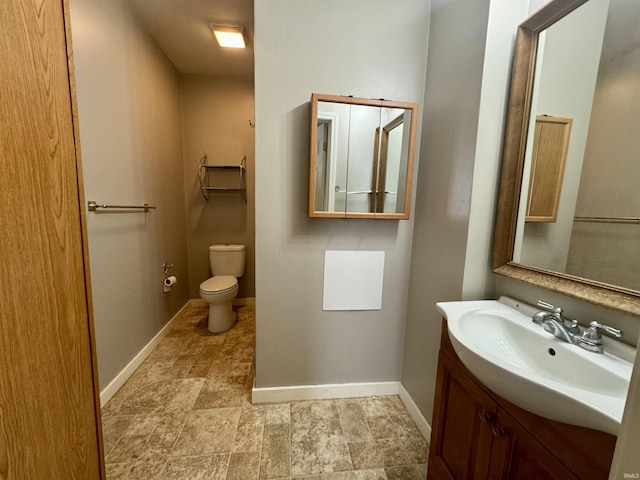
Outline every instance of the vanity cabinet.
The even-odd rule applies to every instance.
[[[498,406],[496,402],[452,361],[440,351],[439,357],[434,412],[428,469],[428,479],[445,479],[449,480],[464,479],[480,480],[488,478],[492,443],[492,423],[496,417]]]
[[[459,360],[449,340],[445,321],[443,329],[437,376],[433,426],[428,465],[428,480],[497,479],[555,479],[560,480],[577,479],[586,480],[607,479],[615,445],[616,438],[606,433],[552,421],[523,410],[500,397],[486,387],[473,376]]]
[[[526,479],[549,480],[556,479],[569,480],[578,479],[562,462],[539,441],[525,429],[510,415],[503,409],[499,407],[494,425],[492,429],[494,438],[491,453],[491,460],[489,472],[489,478],[498,480],[519,479]]]

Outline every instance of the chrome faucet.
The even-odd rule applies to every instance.
[[[556,337],[566,342],[571,344],[575,343],[576,335],[570,331],[563,321],[551,314],[547,319],[543,321],[543,326],[544,330],[552,334]]]
[[[537,305],[547,311],[540,311],[533,315],[532,319],[534,323],[543,326],[545,330],[553,334],[557,337],[569,343],[575,343],[573,338],[581,333],[576,320],[570,321],[564,317],[562,308],[553,305],[543,301],[539,300]]]
[[[581,336],[577,320],[570,321],[563,316],[563,311],[560,307],[556,307],[546,302],[539,300],[537,305],[546,310],[535,313],[532,317],[533,322],[542,326],[545,330],[561,340],[578,346],[588,351],[596,353],[603,353],[603,346],[602,337],[600,333],[602,331],[616,337],[622,337],[622,331],[599,323],[595,321],[591,322],[589,328],[585,329]]]

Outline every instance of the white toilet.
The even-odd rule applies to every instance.
[[[235,314],[232,309],[232,301],[238,293],[238,277],[242,276],[244,272],[246,255],[246,245],[226,245],[209,245],[209,260],[211,271],[213,276],[200,284],[200,297],[209,304],[208,331],[215,333],[227,330],[234,324]]]

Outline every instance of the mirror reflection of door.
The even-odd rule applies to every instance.
[[[376,129],[375,139],[376,149],[374,157],[374,169],[372,183],[372,191],[376,193],[372,197],[372,212],[385,213],[395,212],[397,203],[403,142],[403,134],[404,112],[397,110],[402,112],[382,127],[382,132],[380,136],[380,128]],[[396,109],[383,109],[383,116],[389,116],[395,113]]]
[[[340,187],[337,183],[338,158],[337,149],[338,113],[334,112],[318,112],[317,129],[316,156],[317,160],[316,167],[316,184],[315,201],[316,209],[326,211],[339,211],[340,205],[336,204],[336,193],[340,193]],[[341,205],[345,205],[342,201]]]
[[[350,122],[350,105],[338,103],[320,101],[318,105],[318,110],[314,121],[317,139],[314,147],[316,157],[315,172],[311,172],[316,180],[315,192],[313,201],[317,211],[334,212],[346,212],[346,191],[348,156],[348,142]]]
[[[381,121],[382,129],[376,129],[375,138],[376,151],[374,155],[374,168],[372,180],[372,190],[376,194],[372,196],[371,211],[378,213],[396,213],[405,206],[398,204],[398,198],[404,198],[406,187],[405,183],[400,181],[406,177],[406,163],[401,160],[406,157],[408,148],[408,138],[405,134],[404,127],[405,122],[410,122],[410,111],[402,109],[383,108],[381,112]]]
[[[334,191],[332,187],[331,177],[331,173],[335,173],[335,159],[332,159],[329,149],[329,137],[331,130],[331,122],[323,119],[318,119],[318,133],[316,151],[318,162],[316,166],[316,182],[317,186],[316,195],[316,203],[317,207],[327,211],[333,211],[334,205]]]

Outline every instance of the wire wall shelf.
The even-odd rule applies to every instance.
[[[202,196],[209,204],[214,196],[231,195],[241,195],[245,202],[247,201],[246,192],[246,156],[243,156],[240,165],[212,165],[208,164],[208,158],[206,153],[201,159],[198,172]]]

